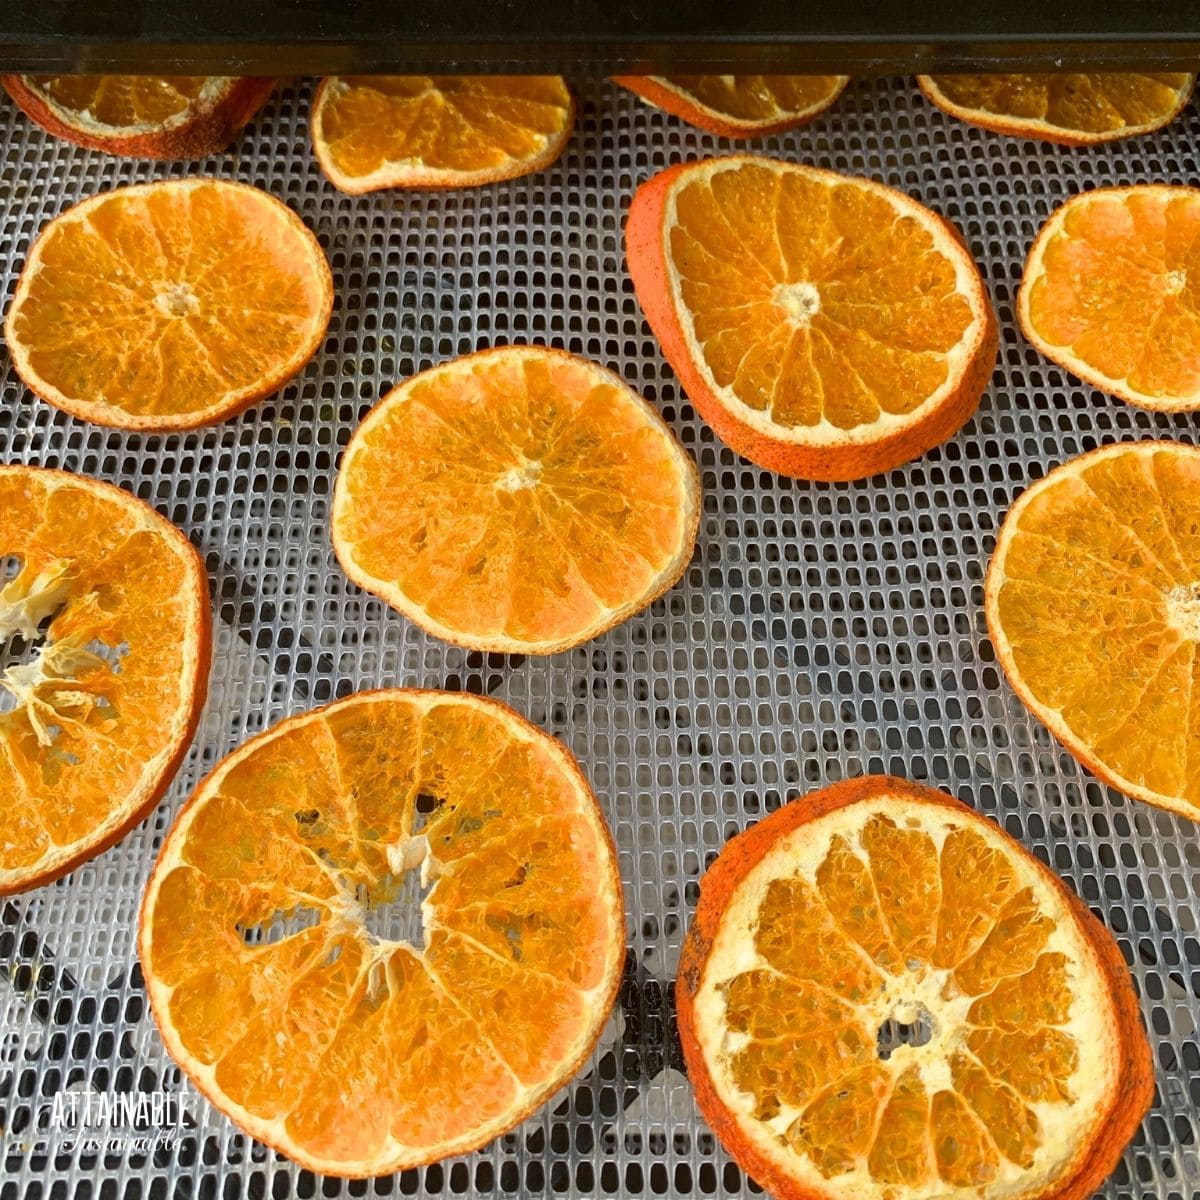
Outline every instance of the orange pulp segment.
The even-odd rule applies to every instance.
[[[692,556],[699,514],[699,485],[695,466],[658,415],[615,375],[583,359],[539,347],[509,347],[480,353],[427,370],[393,389],[356,430],[340,465],[333,507],[333,543],[349,577],[436,635],[460,644],[498,652],[551,653],[585,641],[643,608],[678,579]]]
[[[140,952],[149,996],[167,1047],[198,1087],[244,1130],[315,1171],[358,1177],[392,1172],[478,1147],[516,1124],[566,1082],[590,1052],[613,1005],[624,955],[624,919],[615,856],[604,819],[576,764],[561,745],[498,703],[462,694],[394,690],[361,694],[280,723],[225,758],[186,804],[164,844],[142,906]]]

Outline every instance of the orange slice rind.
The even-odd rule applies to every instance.
[[[759,465],[796,477],[831,480],[867,477],[908,461],[954,434],[974,412],[995,364],[998,328],[982,279],[958,232],[925,206],[879,183],[797,164],[749,156],[734,156],[671,166],[638,188],[626,225],[627,260],[638,299],[667,359],[698,410],[727,445]]]
[[[1138,185],[1100,189],[1075,196],[1053,212],[1030,249],[1017,300],[1017,315],[1024,334],[1039,351],[1085,381],[1132,404],[1158,411],[1188,411],[1200,408],[1200,189],[1162,185]]]
[[[22,891],[57,878],[114,843],[147,815],[168,787],[192,740],[206,693],[211,634],[207,578],[199,556],[183,534],[146,504],[112,485],[62,472],[30,467],[0,466],[0,510],[5,514],[2,554],[16,569],[0,587],[0,644],[7,649],[0,684],[5,701],[0,719],[0,894]]]
[[[167,160],[203,157],[223,150],[263,106],[274,89],[275,79],[263,78],[78,75],[52,76],[4,75],[0,79],[15,102],[29,118],[55,136],[84,147],[123,156]]]
[[[952,75],[918,75],[917,81],[923,93],[934,105],[956,118],[1001,134],[1034,138],[1071,146],[1092,145],[1153,132],[1174,120],[1189,101],[1195,82],[1194,74],[1064,73],[1032,74]]]
[[[479,186],[540,171],[552,164],[564,149],[574,121],[574,101],[560,76],[336,76],[323,79],[314,98],[311,121],[314,149],[323,172],[338,189],[353,194],[391,188],[441,189]]]
[[[697,468],[656,412],[613,373],[578,357],[541,347],[508,347],[486,351],[431,368],[397,386],[373,409],[354,434],[339,466],[332,513],[333,543],[349,578],[440,638],[476,649],[505,653],[553,653],[587,641],[646,607],[680,578],[692,556],[701,507]]]
[[[702,1112],[731,1155],[779,1200],[917,1200],[934,1194],[986,1200],[1085,1200],[1112,1170],[1153,1096],[1153,1067],[1128,969],[1113,938],[1055,875],[995,826],[948,796],[895,779],[870,777],[833,786],[787,805],[729,843],[703,878],[696,916],[685,941],[677,985],[679,1027],[689,1074]]]
[[[80,419],[121,428],[162,431],[191,429],[227,418],[277,390],[304,366],[323,339],[332,309],[332,272],[315,237],[292,211],[268,193],[241,183],[197,177],[129,186],[88,198],[47,223],[31,248],[6,317],[5,336],[14,367],[29,389],[50,403]]]
[[[985,599],[988,627],[1000,663],[1021,700],[1085,767],[1125,794],[1196,819],[1200,812],[1200,688],[1193,683],[1200,670],[1200,539],[1200,449],[1174,442],[1145,441],[1109,446],[1064,463],[1025,490],[1010,509],[999,532],[987,576]]]
[[[654,75],[650,76],[613,76],[613,81],[657,107],[701,129],[726,138],[754,138],[795,128],[810,122],[834,104],[849,83],[849,76],[761,75]]]
[[[625,927],[615,852],[602,814],[576,763],[562,745],[495,701],[462,694],[395,690],[359,694],[276,725],[224,759],[190,798],[167,837],[144,896],[139,947],[149,999],[167,1048],[201,1091],[248,1133],[315,1171],[352,1177],[383,1174],[475,1149],[515,1125],[571,1079],[593,1048],[614,1003],[624,958]],[[376,923],[382,911],[399,905],[409,924],[399,932]]]

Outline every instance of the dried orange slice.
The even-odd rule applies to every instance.
[[[802,126],[824,112],[838,99],[849,82],[849,76],[761,75],[676,75],[672,76],[615,76],[614,81],[657,107],[704,130],[728,138],[758,137]]]
[[[96,424],[157,431],[190,429],[223,420],[283,386],[311,357],[325,334],[332,307],[332,275],[316,238],[287,206],[255,187],[213,179],[185,179],[125,187],[84,200],[47,224],[31,249],[6,318],[5,334],[14,367],[29,388],[56,407]]]
[[[497,702],[462,694],[395,690],[361,694],[283,722],[235,750],[199,787],[168,834],[145,894],[140,925],[140,955],[153,1011],[170,1052],[205,1095],[247,1132],[315,1171],[357,1177],[387,1173],[479,1147],[516,1124],[565,1084],[591,1052],[614,1002],[624,958],[625,926],[614,849],[602,814],[576,763],[563,746]]]
[[[1194,686],[1200,664],[1200,450],[1168,440],[1116,444],[1068,461],[1028,488],[1012,506],[1002,526],[988,572],[985,595],[988,626],[996,654],[1017,694],[1072,754],[1099,777],[1132,797],[1200,818],[1200,689]]]
[[[354,194],[389,188],[456,188],[483,185],[540,171],[555,162],[565,146],[574,121],[574,103],[564,80],[558,76],[336,76],[323,79],[314,98],[311,121],[314,149],[324,173],[339,190]]]
[[[932,103],[958,119],[1002,134],[1034,138],[1071,146],[1091,145],[1152,132],[1171,122],[1186,106],[1196,81],[1193,74],[1083,73],[1046,73],[1042,74],[918,75],[918,85]]]
[[[181,532],[142,501],[114,486],[61,472],[30,467],[0,466],[0,510],[4,515],[0,554],[9,570],[0,587],[0,647],[4,647],[0,697],[0,895],[21,891],[57,878],[114,843],[147,815],[170,783],[193,737],[207,688],[211,621],[206,574],[198,554]]]
[[[0,78],[15,102],[34,122],[55,136],[81,146],[123,156],[166,160],[203,157],[223,150],[263,106],[274,89],[275,79],[267,78],[101,75],[34,76],[6,75]]]
[[[835,785],[787,805],[729,843],[701,881],[700,902],[682,952],[677,989],[679,1027],[688,1070],[701,1110],[738,1163],[781,1200],[912,1200],[936,1195],[987,1200],[1085,1200],[1115,1165],[1149,1105],[1154,1089],[1152,1062],[1129,972],[1114,939],[1055,875],[991,822],[946,795],[896,779],[871,777]]]
[[[627,262],[641,307],[690,399],[723,440],[753,462],[788,475],[828,480],[866,477],[905,462],[949,437],[972,415],[993,368],[997,350],[997,325],[983,282],[958,233],[937,215],[907,196],[872,181],[764,158],[735,156],[672,166],[638,188],[626,226]]]
[[[540,347],[508,347],[479,353],[427,370],[393,389],[362,423],[347,448],[337,478],[333,507],[333,539],[338,558],[350,578],[431,632],[454,643],[494,652],[552,653],[586,641],[647,606],[681,576],[693,553],[701,498],[696,468],[656,412],[610,371],[565,353]]]
[[[1135,405],[1164,412],[1200,409],[1200,189],[1153,185],[1094,190],[1071,198],[1051,215],[1031,248],[1018,297],[1018,319],[1027,337],[1041,352],[1082,379]]]

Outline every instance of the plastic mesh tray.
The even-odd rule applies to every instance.
[[[32,237],[48,218],[98,189],[166,175],[208,173],[247,180],[286,200],[317,233],[333,264],[337,301],[325,346],[295,383],[242,417],[190,436],[150,437],[89,427],[38,402],[21,387],[0,347],[0,460],[61,467],[112,480],[151,502],[201,546],[211,578],[217,629],[209,702],[194,748],[157,814],[117,846],[58,883],[0,905],[0,1197],[560,1196],[742,1196],[756,1193],[697,1116],[682,1067],[673,1020],[673,972],[703,867],[730,836],[795,794],[859,772],[895,772],[948,789],[993,818],[1064,876],[1114,931],[1136,978],[1158,1065],[1158,1099],[1103,1195],[1114,1200],[1195,1200],[1199,1197],[1200,839],[1193,824],[1127,800],[1085,775],[1018,703],[997,668],[982,619],[982,579],[997,523],[1024,484],[1060,461],[1110,439],[1192,435],[1192,418],[1145,414],[1083,386],[1037,356],[1015,329],[1012,304],[1026,247],[1054,204],[1085,187],[1142,180],[1197,181],[1200,117],[1193,109],[1162,134],[1097,150],[1067,151],[983,133],[932,111],[909,81],[858,83],[814,126],[762,142],[763,151],[880,179],[922,199],[961,227],[991,287],[1003,328],[999,368],[974,420],[948,444],[886,477],[840,486],[794,482],[754,468],[717,443],[683,398],[636,306],[624,266],[621,221],[635,185],[671,161],[728,149],[607,84],[579,81],[579,125],[561,162],[544,174],[470,192],[343,197],[323,181],[309,150],[307,85],[284,89],[229,156],[177,167],[120,162],[43,137],[8,101],[0,101],[0,273],[7,299]],[[628,957],[618,1008],[588,1066],[549,1106],[481,1152],[366,1184],[318,1179],[246,1138],[187,1087],[163,1050],[146,1003],[133,940],[140,892],[169,819],[200,775],[248,735],[287,715],[364,687],[399,684],[460,689],[499,696],[570,745],[597,791],[615,834],[628,907]],[[337,455],[364,412],[397,380],[442,359],[508,341],[552,342],[611,366],[658,405],[703,469],[704,509],[698,548],[684,580],[646,612],[582,648],[547,659],[478,655],[436,641],[346,582],[329,547],[328,512]],[[57,1092],[184,1089],[188,1119],[176,1144],[96,1153],[70,1148],[49,1120]]]

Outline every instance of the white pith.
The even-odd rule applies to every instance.
[[[756,410],[742,401],[731,387],[720,385],[713,374],[696,333],[693,315],[682,299],[681,279],[670,250],[670,233],[678,223],[677,196],[698,180],[706,181],[723,172],[753,165],[783,173],[796,172],[828,188],[854,186],[878,194],[883,188],[872,181],[818,169],[750,156],[728,156],[702,163],[680,174],[671,184],[663,203],[662,232],[667,281],[672,306],[684,337],[690,361],[703,378],[708,389],[739,421],[777,442],[814,447],[869,444],[919,423],[959,387],[961,380],[985,333],[988,301],[977,268],[966,249],[949,232],[931,211],[904,195],[888,190],[889,202],[895,207],[897,216],[916,220],[931,237],[937,250],[955,267],[955,292],[969,302],[973,317],[957,344],[943,357],[947,365],[947,381],[911,412],[901,415],[881,411],[873,422],[845,429],[829,421],[825,415],[814,425],[785,426],[774,423],[768,410]]]
[[[694,1022],[698,1044],[721,1102],[733,1113],[742,1132],[755,1149],[815,1195],[844,1200],[952,1200],[1005,1200],[1040,1195],[1045,1186],[1071,1169],[1112,1107],[1112,1091],[1119,1068],[1114,1032],[1117,1020],[1103,972],[1075,917],[1043,871],[1012,851],[1011,844],[997,828],[984,819],[897,797],[883,796],[838,810],[806,823],[780,839],[735,888],[713,941],[695,999]],[[737,1088],[728,1059],[748,1038],[726,1032],[724,983],[747,970],[772,969],[755,947],[753,934],[759,908],[771,879],[798,876],[811,883],[836,834],[846,837],[865,860],[858,834],[867,818],[879,811],[903,827],[923,830],[940,849],[951,828],[967,826],[1001,850],[1016,868],[1019,886],[1033,888],[1042,909],[1057,922],[1043,952],[1061,951],[1069,961],[1068,978],[1075,998],[1064,1031],[1076,1040],[1080,1062],[1068,1082],[1075,1104],[1027,1103],[1041,1122],[1044,1140],[1030,1169],[1021,1168],[1001,1155],[998,1176],[985,1187],[957,1188],[940,1181],[931,1165],[932,1184],[918,1188],[900,1184],[882,1184],[872,1177],[863,1156],[851,1171],[826,1178],[807,1156],[794,1152],[783,1135],[802,1110],[786,1106],[768,1123],[753,1118],[755,1098]],[[941,987],[949,972],[935,970],[915,981],[911,975],[889,979],[882,993],[855,1007],[870,1040],[888,1017],[903,1020],[920,1004],[934,1017],[935,1034],[927,1046],[899,1046],[884,1064],[895,1078],[909,1066],[916,1066],[930,1095],[949,1084],[948,1056],[962,1040],[961,1022],[976,997],[942,998]]]
[[[614,994],[625,951],[623,913],[616,866],[604,820],[573,759],[562,745],[499,705],[451,693],[407,692],[402,695],[419,713],[446,704],[493,712],[511,736],[549,750],[580,797],[577,812],[591,823],[606,878],[615,884],[608,909],[612,924],[601,982],[590,989],[578,989],[592,1016],[562,1059],[562,1072],[535,1086],[522,1085],[497,1049],[490,1046],[496,1058],[513,1079],[518,1094],[507,1112],[454,1139],[434,1145],[411,1146],[391,1136],[369,1161],[318,1158],[292,1139],[287,1123],[291,1112],[266,1120],[228,1098],[216,1078],[219,1061],[208,1065],[192,1057],[166,1018],[174,988],[159,981],[154,969],[153,912],[162,883],[176,867],[187,864],[184,853],[189,831],[208,800],[220,794],[223,779],[283,731],[321,722],[326,708],[292,718],[249,740],[222,761],[185,806],[168,835],[144,896],[138,944],[147,988],[165,1044],[203,1093],[242,1128],[312,1169],[347,1176],[383,1174],[464,1152],[492,1140],[559,1090],[593,1046],[609,1015],[608,998]],[[422,884],[435,883],[442,867],[421,834],[405,836],[384,849],[391,869],[420,869]],[[365,933],[363,906],[343,888],[329,907],[331,919],[323,928],[332,936],[340,932]],[[376,942],[364,961],[368,987],[379,993],[392,985],[382,963],[403,941],[371,938]],[[330,706],[396,704],[396,692],[356,695]],[[435,893],[432,889],[420,903],[426,942],[438,926],[433,906]]]

